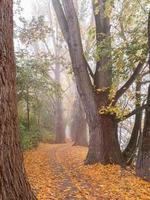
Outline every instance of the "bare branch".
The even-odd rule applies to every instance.
[[[125,92],[132,84],[135,80],[140,72],[143,66],[143,63],[139,62],[139,63],[135,69],[133,73],[128,80],[116,93],[113,104],[114,105],[118,100]]]
[[[149,70],[145,72],[143,72],[142,77],[146,76],[146,75],[150,74],[150,71]]]
[[[146,80],[146,81],[141,82],[142,85],[150,83],[150,80]]]
[[[88,63],[87,62],[87,66],[89,73],[94,80],[94,75]]]
[[[135,109],[128,114],[123,117],[123,119],[119,120],[120,121],[118,122],[123,121],[134,115],[143,110],[147,108],[147,104],[145,104]]]

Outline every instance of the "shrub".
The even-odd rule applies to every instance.
[[[47,130],[45,129],[44,128],[41,132],[41,142],[46,143],[50,143],[50,144],[54,143],[54,134],[53,134]]]
[[[31,149],[37,147],[40,141],[40,132],[38,130],[34,130],[28,131],[26,127],[25,127],[23,123],[20,123],[20,127],[21,141],[21,145],[23,150],[26,150]]]

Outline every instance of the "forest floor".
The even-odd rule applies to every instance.
[[[29,180],[37,196],[38,200],[150,200],[150,184],[134,176],[133,170],[125,170],[120,168],[119,166],[111,165],[104,166],[99,164],[87,166],[83,165],[83,161],[85,157],[87,152],[87,148],[83,147],[76,146],[72,146],[72,143],[67,143],[65,144],[40,144],[38,148],[36,149],[25,152],[24,155],[25,166]]]

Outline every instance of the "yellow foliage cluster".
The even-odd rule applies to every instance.
[[[123,119],[125,115],[126,116],[130,111],[128,110],[130,109],[124,108],[120,105],[119,104],[114,106],[115,105],[112,105],[114,100],[115,94],[116,96],[117,87],[114,85],[116,84],[112,85],[110,89],[108,87],[104,87],[100,89],[96,89],[97,93],[106,92],[108,89],[109,91],[109,100],[112,102],[107,106],[101,106],[99,110],[99,114],[102,115],[106,115],[108,114],[115,115],[117,119]]]
[[[128,109],[125,109],[118,105],[113,106],[110,104],[111,105],[104,107],[106,106],[101,107],[99,111],[99,114],[103,115],[104,114],[109,114],[114,115],[115,113],[116,118],[119,119],[123,119],[125,115],[126,115],[130,112],[129,111]]]
[[[58,145],[46,144],[41,144],[37,149],[26,152],[24,156],[25,160],[25,165],[29,180],[36,193],[39,200],[62,200],[66,199],[93,200],[150,200],[150,184],[136,177],[131,169],[125,170],[116,165],[108,165],[104,166],[99,164],[91,165],[84,165],[83,162],[87,152],[87,148],[83,147],[75,147],[70,143]]]

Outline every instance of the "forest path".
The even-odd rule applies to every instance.
[[[30,182],[37,196],[38,200],[124,200],[128,199],[132,200],[150,200],[150,184],[136,178],[134,176],[131,172],[126,172],[121,170],[119,166],[103,166],[98,164],[90,166],[85,166],[83,163],[87,152],[87,148],[83,147],[76,146],[72,146],[72,143],[68,143],[64,144],[40,144],[38,148],[33,150],[28,151],[24,153],[26,171]]]
[[[88,180],[83,179],[82,175],[76,169],[77,165],[76,161],[74,164],[73,160],[74,158],[71,153],[72,148],[72,144],[70,143],[71,144],[66,144],[54,146],[53,147],[50,152],[50,161],[49,159],[50,166],[51,170],[52,168],[53,173],[57,179],[57,185],[59,190],[59,194],[61,194],[59,198],[62,199],[67,200],[71,200],[78,199],[85,200],[89,198],[89,194],[87,190],[90,188],[90,184],[86,181]],[[80,164],[83,165],[83,163]]]
[[[33,150],[25,153],[25,166],[32,165],[35,170],[27,168],[27,173],[30,174],[29,179],[33,184],[36,189],[35,190],[39,200],[45,200],[53,199],[62,200],[74,200],[78,199],[83,200],[91,199],[94,200],[98,199],[100,200],[105,198],[98,198],[93,196],[93,192],[91,191],[92,187],[87,178],[88,177],[84,177],[80,171],[80,167],[84,167],[83,162],[87,148],[83,147],[73,147],[71,142],[64,144],[50,144],[52,145],[44,144],[40,144],[37,150]]]

